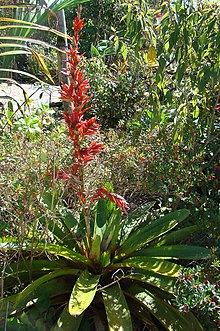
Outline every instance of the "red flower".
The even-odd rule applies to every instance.
[[[101,188],[97,190],[92,199],[92,201],[97,201],[99,199],[105,200],[107,196],[107,198],[114,203],[116,203],[119,208],[121,208],[125,212],[128,207],[128,205],[125,199],[119,195],[114,193],[111,193],[104,188]]]
[[[82,121],[78,123],[77,122],[76,129],[77,129],[79,134],[81,137],[85,136],[89,136],[96,133],[99,126],[100,125],[95,123],[96,119],[96,117],[94,117],[88,120]]]

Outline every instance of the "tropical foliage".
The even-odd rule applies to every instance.
[[[219,268],[218,252],[219,230],[219,123],[218,119],[219,105],[219,8],[217,3],[174,1],[168,2],[136,1],[128,2],[107,0],[102,3],[96,1],[86,4],[83,10],[87,20],[80,19],[80,7],[73,25],[73,37],[62,34],[56,29],[57,11],[69,5],[78,5],[76,1],[52,1],[48,4],[28,4],[34,14],[27,18],[26,3],[14,12],[12,3],[7,3],[7,12],[1,20],[1,59],[9,63],[12,55],[19,53],[33,55],[39,65],[26,68],[23,72],[32,79],[54,81],[57,62],[50,66],[37,45],[52,48],[51,58],[57,50],[54,41],[57,36],[67,38],[72,43],[64,54],[68,56],[65,82],[61,83],[61,99],[66,108],[62,114],[43,105],[37,109],[32,107],[31,100],[22,86],[13,80],[6,80],[20,87],[26,101],[24,107],[12,96],[2,108],[0,123],[2,132],[1,149],[0,249],[2,269],[0,311],[0,329],[5,330],[178,330],[217,330],[219,298],[218,292]],[[35,32],[53,33],[45,39],[37,40]],[[16,71],[22,71],[18,61]],[[4,64],[2,73],[9,70]],[[15,16],[7,15],[11,10]],[[15,34],[18,38],[12,43]],[[18,106],[16,111],[12,102]]]

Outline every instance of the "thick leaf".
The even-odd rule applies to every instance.
[[[91,57],[99,56],[100,54],[96,47],[92,44],[91,45]]]
[[[132,331],[132,325],[130,313],[126,300],[122,291],[120,287],[119,283],[106,288],[102,292],[103,299],[105,307],[108,322],[109,330],[112,331]]]
[[[63,270],[54,271],[47,274],[39,278],[29,285],[20,293],[19,294],[17,298],[16,299],[15,306],[16,308],[19,304],[21,302],[31,293],[37,289],[40,285],[60,276],[67,275],[78,275],[80,271],[77,269],[61,269]]]
[[[116,254],[120,258],[124,257],[137,250],[141,248],[150,242],[172,229],[182,221],[189,215],[189,210],[184,209],[177,211],[173,212],[158,219],[150,224],[143,227],[138,228],[133,234],[131,234],[121,247],[117,250]]]
[[[131,286],[127,294],[136,299],[140,304],[145,306],[164,326],[167,330],[172,331],[204,331],[202,327],[199,322],[195,319],[187,318],[192,314],[184,314],[180,312],[172,306],[152,294],[148,291],[138,286]]]
[[[126,299],[131,313],[132,311],[132,315],[134,315],[139,321],[143,321],[144,324],[147,328],[147,330],[154,331],[160,331],[154,322],[152,316],[145,307],[138,304],[137,303],[135,299],[134,301],[131,297],[127,296]]]
[[[151,270],[156,273],[173,277],[177,277],[179,273],[180,269],[180,266],[171,262],[167,261],[164,261],[160,259],[153,258],[142,256],[134,256],[136,257],[131,257],[126,259],[122,262],[116,263],[110,266],[111,269],[130,268],[137,268],[147,270]]]
[[[164,235],[160,238],[159,239],[156,245],[156,246],[160,247],[158,246],[166,245],[175,244],[191,236],[191,235],[199,230],[197,225],[193,225],[193,226],[186,227],[178,230],[173,231]]]
[[[53,328],[52,331],[72,331],[70,330],[78,331],[83,315],[83,314],[77,317],[71,316],[68,311],[68,306],[65,306],[56,324]]]
[[[122,244],[127,239],[131,232],[137,229],[138,227],[139,226],[146,222],[147,222],[148,215],[150,214],[149,210],[154,206],[155,202],[153,201],[154,202],[149,202],[141,206],[130,213],[128,215],[122,222],[121,224],[120,235],[120,243]]]
[[[98,284],[99,282],[100,275],[95,275],[90,273],[86,270],[84,270],[79,277],[76,283],[73,288],[69,302],[69,313],[73,316],[77,316],[83,313],[86,308],[91,304],[96,293]]]
[[[132,254],[132,256],[144,256],[160,258],[167,259],[187,259],[196,260],[200,259],[209,258],[211,255],[211,251],[208,249],[203,247],[193,246],[174,245],[172,246],[150,247],[139,251]]]
[[[74,263],[78,263],[83,264],[88,266],[92,263],[82,255],[71,250],[63,246],[58,245],[54,244],[49,244],[45,245],[44,243],[33,243],[33,246],[28,245],[24,245],[22,246],[16,242],[10,242],[6,242],[0,243],[0,248],[4,250],[17,250],[21,249],[25,251],[30,251],[34,252],[35,251],[44,253],[42,252],[46,251],[48,253],[66,258],[66,259],[71,261]]]
[[[101,237],[97,235],[96,236],[94,239],[92,239],[91,247],[89,255],[89,258],[97,268],[99,265],[101,251],[100,250],[101,241]]]
[[[95,236],[99,236],[101,239],[102,240],[105,229],[106,228],[107,214],[106,202],[104,200],[100,199],[97,204],[96,209],[94,222],[93,235],[93,240],[97,237]]]
[[[114,251],[117,240],[120,228],[121,216],[122,211],[119,209],[113,211],[106,225],[106,227],[105,231],[101,245],[101,251],[103,252],[107,250],[107,249],[111,251],[113,249]]]
[[[146,270],[135,268],[130,269],[132,270],[128,270],[124,271],[126,278],[137,280],[144,283],[147,283],[154,286],[166,291],[170,293],[174,293],[174,287],[176,283],[176,278],[168,276],[165,276],[154,272],[150,270]]]
[[[18,261],[17,263],[13,263],[6,267],[2,276],[4,280],[4,288],[6,289],[10,287],[15,285],[16,282],[27,284],[30,283],[30,279],[34,279],[38,278],[51,271],[58,270],[69,267],[69,265],[68,261],[64,260],[51,261],[44,259],[40,260],[26,261]]]

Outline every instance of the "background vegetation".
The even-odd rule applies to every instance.
[[[153,220],[160,216],[184,207],[190,211],[190,215],[185,222],[185,226],[195,226],[197,230],[181,239],[181,244],[200,245],[211,249],[213,256],[210,260],[184,262],[175,297],[177,307],[184,312],[190,310],[196,314],[205,330],[217,330],[219,315],[219,240],[220,236],[219,195],[220,186],[219,141],[220,82],[219,78],[220,56],[220,23],[219,6],[218,2],[196,1],[147,1],[95,0],[83,3],[82,14],[86,23],[80,43],[84,58],[83,71],[90,81],[91,111],[87,118],[95,115],[101,125],[99,139],[106,148],[87,170],[88,187],[95,183],[110,186],[115,192],[124,196],[130,204],[129,213],[147,203],[152,202],[148,218]],[[79,206],[75,193],[55,179],[51,187],[51,178],[48,174],[55,173],[58,168],[71,165],[72,158],[60,110],[41,105],[34,109],[24,93],[25,104],[20,110],[10,101],[2,105],[0,121],[1,133],[1,163],[0,167],[1,195],[1,241],[6,243],[8,238],[15,237],[21,246],[30,238],[34,242],[54,243],[50,226],[51,222],[65,216],[69,209],[76,217]],[[72,23],[78,2],[72,1],[51,2],[50,9],[43,2],[36,5],[35,1],[22,3],[23,9],[0,8],[3,14],[0,23],[1,81],[5,82],[10,78],[2,75],[9,67],[32,75],[27,81],[32,83],[38,79],[43,83],[58,83],[56,48],[58,33],[56,27],[56,12],[66,7],[67,32],[72,36]],[[15,260],[24,260],[26,256],[18,252],[15,257],[8,251],[3,251],[2,267],[4,271]],[[10,321],[8,330],[19,327],[30,330],[30,320],[20,319],[18,324],[15,317]],[[23,289],[23,282],[15,275],[14,287],[2,291],[2,297]],[[19,28],[7,28],[18,23],[8,20],[12,17],[34,24],[35,29],[30,29],[30,25],[19,22]],[[15,72],[15,78],[24,83],[23,74]],[[19,37],[17,45],[9,45],[15,36]],[[43,330],[41,326],[34,325],[32,330]],[[44,217],[45,225],[39,221]],[[31,257],[35,256],[37,252],[31,252]],[[31,4],[31,12],[26,6]],[[49,35],[52,26],[55,30]],[[49,317],[54,321],[52,312]],[[40,44],[35,41],[40,38]]]

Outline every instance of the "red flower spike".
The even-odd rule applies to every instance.
[[[88,203],[93,202],[99,199],[104,199],[108,198],[120,208],[125,211],[128,206],[126,201],[120,195],[108,192],[106,189],[102,188],[96,190],[90,202],[86,202],[91,193],[84,190],[84,170],[88,163],[94,159],[95,155],[101,152],[104,146],[94,140],[90,142],[89,146],[85,146],[86,141],[85,138],[96,134],[99,126],[96,122],[96,116],[89,119],[83,119],[83,114],[91,108],[88,105],[90,98],[87,93],[90,87],[88,78],[85,80],[80,64],[83,55],[80,55],[78,45],[81,32],[84,26],[84,20],[80,18],[80,10],[78,10],[78,15],[73,23],[74,35],[72,39],[72,45],[67,52],[68,58],[67,62],[69,67],[68,68],[66,74],[69,78],[70,85],[62,83],[61,86],[60,99],[70,103],[69,111],[63,113],[64,120],[67,124],[70,138],[73,144],[73,152],[74,164],[67,170],[58,171],[56,178],[61,179],[67,182],[70,188],[76,191],[76,194],[84,207]],[[87,224],[86,230],[88,237],[90,236],[89,227]]]

